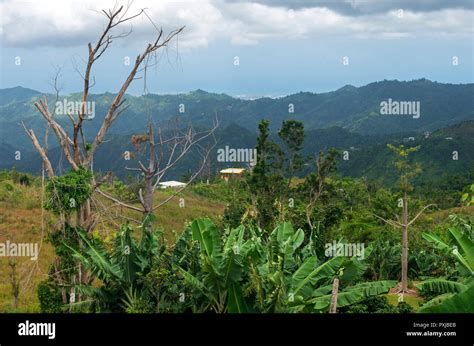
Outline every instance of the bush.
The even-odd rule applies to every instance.
[[[46,210],[50,210],[57,214],[66,213],[76,210],[89,198],[92,192],[91,179],[92,181],[92,174],[81,167],[79,170],[70,172],[64,175],[51,178],[46,186],[47,200],[44,207]]]
[[[3,185],[6,191],[14,191],[15,187],[14,189],[14,186],[6,182]]]
[[[397,307],[398,311],[398,313],[412,313],[413,311],[413,309],[410,305],[405,302],[400,302]]]
[[[19,179],[19,183],[22,185],[26,186],[30,186],[31,182],[30,176],[26,174],[21,174],[23,175],[20,175]]]
[[[223,217],[223,222],[225,226],[230,228],[234,228],[238,227],[241,223],[242,218],[245,213],[247,209],[245,205],[241,202],[240,201],[236,201],[231,203],[226,206]]]
[[[413,309],[410,305],[404,302],[400,302],[396,307],[390,304],[385,296],[375,296],[365,300],[360,303],[351,306],[346,308],[341,308],[339,312],[352,313],[412,313]]]
[[[61,293],[58,288],[48,281],[43,281],[38,284],[37,291],[39,301],[40,305],[40,309],[42,313],[59,313],[63,311],[61,309],[63,305]]]

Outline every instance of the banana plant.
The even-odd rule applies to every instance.
[[[471,281],[462,291],[455,293],[444,293],[434,298],[423,305],[419,310],[419,312],[426,313],[474,313],[474,283],[471,279]]]
[[[74,229],[83,245],[81,251],[64,244],[71,252],[74,258],[78,260],[89,273],[91,279],[98,279],[101,284],[97,286],[90,283],[86,285],[75,285],[71,288],[81,296],[81,300],[70,301],[69,307],[73,309],[91,309],[104,312],[117,312],[135,309],[131,305],[135,301],[139,301],[140,305],[149,299],[149,293],[139,278],[140,276],[145,275],[150,271],[153,261],[161,257],[165,251],[164,243],[160,241],[163,231],[152,232],[145,222],[142,226],[142,236],[139,242],[135,241],[132,228],[128,224],[122,225],[113,243],[112,249],[108,250],[100,239],[91,237],[81,228]],[[129,298],[139,296],[140,300]]]
[[[398,283],[394,280],[382,280],[384,281],[365,282],[344,288],[337,296],[337,307],[339,308],[358,303],[370,297],[386,293]],[[327,312],[330,306],[332,285],[328,285],[317,289],[314,293],[315,298],[310,299],[309,303],[313,304],[314,311],[319,312]]]
[[[451,256],[456,260],[459,277],[457,281],[452,280],[448,280],[444,278],[430,279],[422,282],[417,285],[418,290],[423,293],[428,293],[438,295],[426,303],[420,308],[420,312],[474,312],[474,307],[472,302],[474,301],[474,242],[456,226],[448,230],[450,237],[450,243],[443,242],[438,236],[428,233],[424,233],[423,237],[449,256]]]
[[[244,273],[244,259],[252,247],[250,240],[244,241],[245,229],[242,225],[232,230],[226,239],[222,238],[217,228],[210,219],[206,218],[195,219],[191,224],[192,237],[199,245],[199,270],[194,272],[175,265],[175,268],[179,270],[183,278],[194,290],[195,294],[204,299],[196,299],[202,302],[201,311],[213,310],[217,313],[230,312],[248,312],[249,308],[244,298],[241,286]]]
[[[331,291],[331,283],[334,277],[339,277],[343,286],[348,288],[342,295],[341,302],[342,306],[353,304],[372,296],[385,293],[397,283],[393,281],[388,281],[369,283],[353,286],[351,285],[365,272],[366,266],[355,258],[348,258],[339,256],[320,261],[316,256],[304,256],[312,252],[306,248],[314,245],[309,242],[306,246],[301,246],[304,242],[304,234],[302,230],[294,230],[290,223],[282,223],[276,227],[270,235],[268,243],[262,244],[259,252],[261,256],[252,258],[249,264],[250,270],[254,272],[251,276],[246,292],[253,292],[257,297],[257,309],[264,312],[317,312],[327,311],[329,307],[326,303],[327,294]]]
[[[454,257],[460,266],[458,269],[461,275],[474,275],[474,242],[458,228],[448,228],[451,241],[450,244],[443,242],[439,237],[434,234],[428,233],[423,233],[423,238],[433,243],[437,248]]]

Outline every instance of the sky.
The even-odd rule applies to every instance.
[[[117,38],[106,52],[96,63],[92,72],[95,82],[92,93],[117,92],[131,68],[127,61],[132,61],[157,35],[157,27],[162,27],[165,33],[185,25],[183,33],[156,57],[158,63],[147,71],[146,91],[154,93],[180,93],[199,89],[241,97],[280,96],[302,91],[321,92],[335,90],[345,85],[359,86],[385,79],[411,80],[423,78],[446,83],[474,83],[474,0],[401,0],[397,1],[377,0],[304,1],[185,0],[181,1],[49,0],[38,1],[0,0],[1,88],[21,86],[45,92],[53,92],[52,79],[60,68],[59,84],[62,94],[81,91],[88,42],[96,42],[107,20],[101,11],[118,5],[129,7],[129,15],[145,9],[145,13],[113,29],[116,35],[132,31],[127,37]],[[138,95],[145,92],[145,81],[141,78],[134,81],[128,92]]]

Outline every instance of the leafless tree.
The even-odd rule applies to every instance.
[[[46,97],[35,102],[35,106],[47,123],[48,128],[52,129],[60,145],[62,152],[73,170],[77,170],[81,167],[90,170],[94,154],[99,146],[104,142],[105,135],[112,124],[127,108],[124,96],[131,83],[138,78],[137,73],[143,70],[145,64],[150,56],[166,46],[183,31],[184,27],[172,31],[166,36],[161,28],[157,30],[156,38],[136,57],[135,62],[123,84],[110,105],[100,128],[90,144],[86,143],[83,130],[84,121],[88,116],[87,103],[91,86],[91,74],[95,63],[108,49],[114,40],[128,36],[132,30],[126,33],[114,34],[116,27],[128,22],[145,13],[143,9],[137,13],[129,16],[130,3],[127,7],[122,6],[109,10],[102,10],[102,14],[106,17],[106,25],[95,44],[88,43],[88,56],[84,74],[80,74],[83,78],[83,90],[80,110],[78,114],[66,113],[71,122],[72,136],[53,117],[54,112],[50,111]],[[28,128],[23,124],[25,130],[41,158],[48,177],[53,177],[55,173],[47,152],[47,144],[41,145],[33,130]],[[97,222],[91,213],[90,199],[80,207],[77,216],[77,224],[90,232]],[[95,188],[99,184],[94,184]]]
[[[141,144],[145,143],[144,151],[148,153],[148,162],[146,165],[139,160],[138,167],[127,167],[128,170],[138,171],[142,173],[144,178],[144,189],[139,189],[139,200],[141,205],[139,207],[123,202],[99,188],[97,190],[100,194],[117,204],[131,210],[141,212],[145,217],[151,214],[157,209],[169,201],[184,189],[187,185],[195,180],[201,173],[209,161],[209,154],[216,143],[214,134],[219,124],[216,116],[212,128],[202,131],[195,131],[191,124],[185,127],[180,126],[179,122],[176,122],[172,129],[167,128],[168,136],[158,127],[156,136],[153,124],[149,120],[147,134],[137,135],[132,135],[132,143],[136,147],[137,151],[141,151]],[[153,201],[153,195],[165,175],[172,169],[187,155],[191,153],[201,157],[199,166],[191,176],[185,186],[179,188],[164,200],[155,205]],[[206,147],[203,144],[207,139],[209,143]]]
[[[106,17],[106,24],[95,44],[88,43],[88,54],[84,74],[80,73],[83,80],[83,88],[80,108],[76,114],[66,113],[70,121],[70,128],[68,132],[54,117],[56,109],[51,111],[46,96],[39,100],[34,104],[47,124],[43,146],[39,141],[33,129],[29,129],[22,123],[23,127],[42,160],[44,169],[49,178],[56,176],[48,152],[48,137],[50,129],[55,136],[60,146],[62,153],[73,170],[78,170],[82,167],[87,170],[91,170],[94,155],[97,149],[104,141],[107,132],[116,119],[127,109],[125,94],[133,81],[141,77],[136,75],[143,72],[150,56],[155,54],[160,50],[168,46],[185,28],[181,27],[166,34],[155,26],[156,30],[156,36],[143,50],[136,58],[127,77],[109,106],[103,121],[99,129],[91,143],[87,143],[83,132],[84,120],[89,117],[87,105],[91,89],[95,83],[92,73],[95,64],[116,39],[124,38],[132,33],[132,29],[124,33],[115,33],[118,27],[131,21],[141,15],[147,13],[143,9],[134,14],[129,14],[131,3],[126,6],[116,6],[112,9],[100,12]],[[87,201],[80,205],[76,215],[76,225],[91,233],[98,221],[98,215],[92,214],[91,199]],[[77,270],[77,276],[79,282],[84,283],[90,282],[91,278],[80,265]],[[60,90],[57,84],[60,72],[57,72],[54,81],[57,102]],[[101,183],[93,180],[93,190],[98,189]],[[76,274],[73,274],[73,278],[76,283]]]

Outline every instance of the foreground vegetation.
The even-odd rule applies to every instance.
[[[290,179],[304,165],[305,158],[298,156],[299,146],[293,131],[300,131],[298,123],[286,123],[280,133],[286,145],[281,148],[269,141],[262,122],[258,151],[268,153],[244,179],[193,184],[178,194],[172,190],[157,190],[154,194],[155,203],[172,198],[155,213],[146,216],[138,223],[131,221],[142,218],[140,214],[100,196],[93,196],[91,174],[74,172],[46,181],[44,191],[41,178],[20,174],[14,170],[0,175],[0,240],[42,243],[39,260],[1,258],[3,283],[0,287],[0,309],[4,311],[161,313],[166,312],[325,312],[358,313],[473,312],[474,232],[472,228],[472,187],[459,192],[458,202],[443,210],[432,208],[419,215],[406,234],[410,249],[407,253],[407,290],[401,284],[403,270],[401,232],[390,221],[403,213],[403,200],[409,201],[410,208],[404,211],[413,218],[426,202],[409,183],[410,176],[402,177],[402,189],[380,187],[362,179],[340,178],[335,171],[338,152],[319,153],[315,170],[303,179]],[[125,183],[113,178],[104,182],[102,188],[111,195],[132,205],[138,205],[141,180],[128,179]],[[82,202],[91,198],[93,209],[101,216],[93,232],[83,229],[74,219]],[[363,244],[363,253],[328,253],[328,244]],[[333,304],[335,284],[338,300]]]

